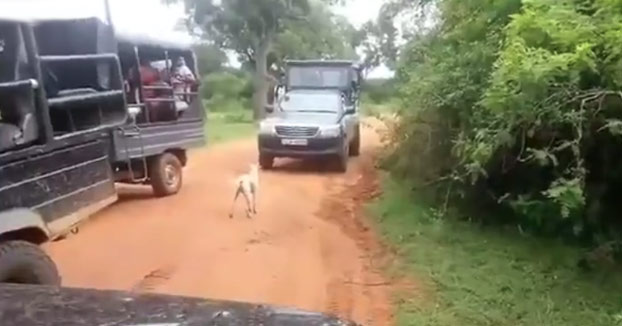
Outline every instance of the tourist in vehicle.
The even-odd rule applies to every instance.
[[[184,58],[185,57],[179,57],[176,63],[176,67],[175,67],[173,75],[176,79],[189,84],[193,84],[196,82],[196,78],[194,74],[190,68],[188,67]]]
[[[160,101],[150,101],[164,96],[166,86],[171,86],[162,80],[160,72],[152,66],[151,62],[145,58],[141,58],[139,67],[138,67],[140,74],[140,80],[143,87],[143,99],[151,122],[171,120],[170,110],[170,104]],[[129,76],[134,89],[138,89],[139,84],[138,81],[137,70],[132,68]],[[148,88],[151,86],[159,86],[163,89],[155,88]]]
[[[142,57],[137,72],[136,67],[131,68],[129,76],[131,81],[135,85],[133,85],[137,90],[139,83],[139,76],[136,75],[140,72],[140,81],[143,86],[150,86],[161,80],[157,69],[153,68],[148,60]],[[144,90],[143,93],[144,98],[151,98],[155,97],[155,91],[151,90]]]
[[[192,88],[196,83],[196,78],[194,74],[191,69],[187,65],[185,60],[183,57],[179,57],[176,62],[176,64],[172,74],[173,76],[172,80],[175,96],[175,102],[176,110],[179,112],[186,110],[190,101],[188,95],[191,92]]]

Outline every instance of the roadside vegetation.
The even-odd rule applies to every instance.
[[[220,69],[220,71],[216,71],[206,75],[203,79],[202,95],[204,100],[204,105],[208,113],[208,117],[206,125],[206,133],[209,144],[214,144],[244,138],[252,135],[255,131],[251,102],[252,92],[252,83],[247,73],[241,70],[227,69]]]
[[[363,114],[367,116],[380,117],[381,114],[394,111],[400,105],[397,96],[397,87],[395,79],[367,79],[363,85],[361,103],[361,109]]]
[[[400,261],[389,268],[396,278],[404,277],[415,283],[416,291],[396,292],[396,322],[397,326],[514,325],[622,325],[622,276],[617,268],[609,268],[586,273],[577,267],[577,258],[582,251],[553,239],[535,238],[518,233],[515,228],[483,226],[476,217],[440,215],[434,206],[419,200],[408,186],[386,177],[383,196],[370,206],[370,210],[376,218],[378,229],[387,244],[396,250]]]
[[[448,0],[418,1],[387,0],[376,23],[387,45],[401,44],[395,52],[390,46],[381,49],[383,62],[396,69],[396,94],[392,95],[398,118],[390,126],[387,148],[381,164],[388,173],[384,196],[372,206],[381,232],[403,261],[397,270],[423,283],[424,299],[408,292],[398,300],[398,325],[622,325],[622,286],[620,280],[622,249],[622,221],[619,215],[619,195],[622,184],[621,139],[622,100],[620,96],[622,64],[620,22],[622,18],[621,1],[600,0],[540,1],[503,0],[495,1]],[[396,21],[406,22],[402,33],[396,33]]]

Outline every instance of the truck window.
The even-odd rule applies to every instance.
[[[321,67],[291,67],[289,73],[289,87],[296,87],[327,88],[339,88],[348,87],[348,70],[343,68]]]
[[[38,49],[41,55],[41,69],[48,102],[50,118],[55,137],[64,137],[77,133],[95,130],[125,120],[127,115],[122,92],[122,85],[118,70],[118,64],[114,57],[116,50],[112,29],[97,19],[87,18],[68,21],[54,20],[39,22],[33,27]]]
[[[29,80],[28,63],[20,26],[15,23],[0,23],[0,153],[12,149],[30,144],[37,139],[38,131],[36,120],[34,116],[35,110],[32,85]]]
[[[127,86],[126,91],[126,96],[132,104],[142,104],[143,111],[137,117],[138,124],[147,123],[176,121],[194,117],[189,113],[192,102],[197,99],[198,84],[196,80],[197,76],[194,70],[195,65],[192,53],[172,50],[168,51],[161,48],[145,46],[138,46],[139,61],[137,65],[133,44],[124,44],[120,46],[119,54],[125,82]],[[180,65],[180,58],[183,58],[184,65]],[[139,72],[142,80],[138,80]]]

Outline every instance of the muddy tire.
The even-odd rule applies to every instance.
[[[336,170],[339,172],[343,173],[347,172],[348,167],[349,153],[349,146],[345,146],[341,153],[337,156],[335,164],[336,164]]]
[[[62,282],[55,264],[39,246],[23,241],[9,241],[4,243],[0,244],[0,283],[13,283],[42,285],[59,286]]]
[[[183,171],[182,164],[175,154],[165,153],[151,160],[149,168],[150,182],[155,195],[159,197],[169,196],[178,193],[181,188],[183,181]]]
[[[355,136],[350,145],[349,150],[349,154],[350,156],[355,157],[359,156],[360,152],[360,145],[361,147],[360,140],[360,129],[357,127]]]
[[[260,152],[259,159],[259,164],[262,169],[267,170],[272,169],[274,164],[274,157],[265,154],[261,154]]]

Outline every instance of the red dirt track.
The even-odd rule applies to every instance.
[[[234,189],[232,180],[238,175],[247,171],[249,164],[256,161],[257,153],[254,139],[232,142],[192,152],[184,176],[184,186],[178,195],[166,198],[153,198],[149,187],[122,187],[119,202],[95,216],[81,227],[79,233],[61,241],[48,244],[46,250],[58,264],[65,286],[143,291],[276,304],[332,313],[369,325],[390,325],[392,321],[388,284],[379,272],[380,260],[376,259],[381,250],[361,213],[361,205],[377,193],[373,165],[373,153],[380,145],[376,133],[366,126],[363,133],[362,157],[351,160],[349,171],[345,175],[329,172],[313,164],[297,161],[279,160],[274,171],[261,171],[257,216],[251,220],[245,217],[242,199],[238,203],[234,220],[228,217]]]

